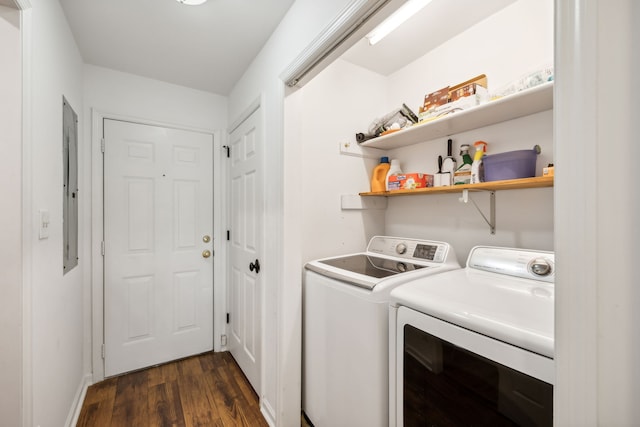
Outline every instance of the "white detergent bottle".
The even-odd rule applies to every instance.
[[[392,175],[398,175],[403,173],[401,169],[400,162],[398,159],[392,159],[391,162],[390,168],[387,174],[386,179],[386,191],[390,191],[389,182],[389,177]],[[393,189],[399,189],[397,188],[390,188]]]
[[[478,141],[473,144],[476,150],[474,156],[473,162],[471,168],[471,184],[479,183],[484,181],[484,177],[482,159],[486,152],[487,143],[483,141]]]

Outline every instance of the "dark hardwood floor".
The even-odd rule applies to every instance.
[[[216,353],[211,352],[105,380],[89,387],[79,418],[77,426],[97,427],[106,426],[120,427],[169,426],[268,426],[258,407],[258,398],[232,356],[228,352]]]

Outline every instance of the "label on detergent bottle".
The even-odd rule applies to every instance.
[[[458,185],[463,184],[470,184],[471,182],[471,167],[466,168],[467,165],[462,165],[454,174],[454,184]]]

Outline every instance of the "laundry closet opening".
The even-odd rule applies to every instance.
[[[369,149],[356,141],[356,133],[367,133],[374,122],[405,104],[418,115],[426,95],[448,86],[453,86],[482,74],[486,75],[488,93],[495,93],[537,70],[553,68],[554,13],[552,0],[497,0],[480,4],[472,1],[452,2],[435,0],[375,46],[370,46],[366,38],[351,43],[352,47],[300,87],[290,89],[285,100],[285,175],[292,178],[285,183],[290,198],[296,200],[296,220],[299,224],[301,264],[313,259],[361,250],[375,234],[442,240],[454,245],[461,263],[476,243],[553,250],[553,188],[544,188],[498,192],[495,197],[497,230],[492,236],[485,221],[471,203],[463,204],[455,193],[382,199],[360,197],[360,193],[369,191],[372,170],[383,156],[399,160],[403,171],[430,174],[438,172],[438,155],[447,156],[447,140],[452,138],[453,154],[461,164],[460,146],[480,140],[488,142],[488,154],[540,147],[535,174],[541,177],[543,167],[553,162],[553,129],[552,104],[525,116],[507,120],[500,118],[474,126],[464,124],[464,130],[419,136],[409,144]],[[490,198],[482,193],[469,195],[483,213],[490,212]]]

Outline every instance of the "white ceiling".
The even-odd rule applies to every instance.
[[[59,0],[64,10],[75,38],[85,62],[104,67],[223,95],[228,94],[272,33],[294,0],[210,0],[202,6],[184,6],[173,0]],[[389,75],[475,24],[514,2],[516,0],[434,0],[429,5],[375,46],[369,46],[367,39],[357,42],[342,58],[383,75]],[[0,0],[1,4],[13,0]]]
[[[13,0],[0,0],[0,6],[4,6],[12,8],[17,8],[16,5]]]
[[[433,0],[432,2],[381,41],[374,46],[370,46],[366,37],[359,41],[341,57],[345,60],[383,75],[387,76],[424,55],[451,38],[483,20],[517,0]]]
[[[202,6],[188,6],[180,4],[173,0],[59,0],[62,6],[84,60],[87,63],[223,95],[228,94],[268,39],[294,0],[210,0]]]

